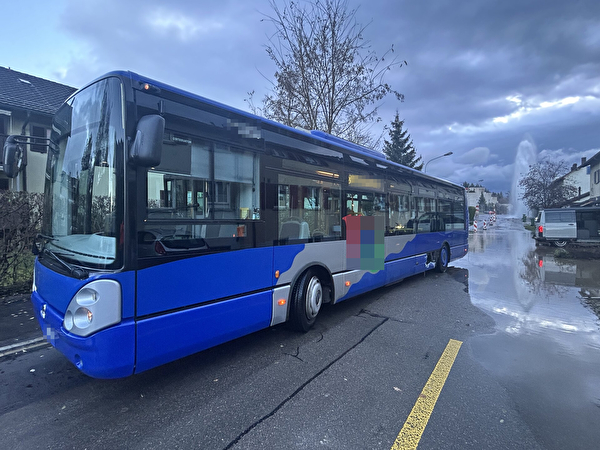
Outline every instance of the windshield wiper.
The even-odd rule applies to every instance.
[[[68,273],[78,279],[86,279],[89,275],[87,271],[78,267],[72,265],[63,260],[52,251],[47,248],[43,247],[40,256],[47,254],[54,258],[58,262],[70,272]]]

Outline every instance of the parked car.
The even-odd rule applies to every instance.
[[[563,247],[570,243],[600,244],[599,226],[600,220],[600,208],[596,207],[575,207],[571,208],[558,208],[542,210],[538,215],[535,221],[536,227],[534,237],[537,243],[545,243],[552,244],[558,247]]]

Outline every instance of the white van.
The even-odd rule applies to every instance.
[[[559,208],[542,210],[539,214],[535,222],[536,227],[534,237],[537,243],[551,243],[558,247],[563,247],[571,242],[595,244],[600,245],[600,239],[598,226],[600,222],[600,208],[594,207],[576,207],[574,208]]]

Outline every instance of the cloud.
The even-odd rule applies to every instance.
[[[478,147],[470,150],[464,153],[457,158],[457,162],[465,164],[479,165],[483,165],[488,162],[490,156],[490,152],[489,148],[485,147]]]
[[[363,32],[364,41],[381,57],[393,44],[395,58],[408,61],[408,66],[386,71],[384,81],[406,96],[403,103],[391,96],[380,101],[379,112],[383,121],[372,126],[375,135],[393,120],[396,109],[405,121],[414,144],[424,161],[452,150],[453,156],[430,164],[428,171],[458,182],[485,179],[485,186],[496,191],[508,191],[518,148],[526,132],[532,136],[541,153],[563,158],[571,164],[597,153],[600,116],[600,32],[596,21],[600,14],[600,1],[579,0],[576,6],[560,0],[526,0],[522,2],[475,1],[398,2],[371,0],[367,9],[359,0],[348,0],[348,7],[357,9],[356,21],[368,27]],[[32,64],[20,69],[77,87],[113,69],[127,69],[244,110],[247,92],[254,90],[256,99],[262,99],[269,89],[276,69],[263,48],[274,29],[265,16],[271,9],[268,0],[241,2],[234,0],[210,0],[199,2],[173,0],[166,6],[161,0],[60,0],[29,13],[23,1],[7,4],[11,16],[28,15],[30,28],[41,30],[34,38],[24,35],[19,46],[7,46],[3,51],[4,63]],[[19,32],[9,21],[0,31],[7,42]]]
[[[200,35],[204,35],[221,30],[224,26],[220,21],[213,19],[203,19],[186,16],[183,13],[166,10],[159,8],[148,15],[147,21],[154,30],[164,36],[173,34],[178,37],[181,41],[187,41],[192,40]]]
[[[573,149],[568,149],[544,150],[540,151],[538,157],[539,160],[546,160],[557,161],[561,160],[565,162],[569,167],[574,164],[581,165],[583,158],[589,159],[590,158],[600,151],[600,147],[598,148],[592,149],[582,152],[574,152]]]

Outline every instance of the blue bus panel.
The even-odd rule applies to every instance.
[[[146,370],[262,329],[269,326],[271,318],[271,303],[272,295],[270,291],[242,297],[137,321],[137,356],[136,373]]]
[[[205,255],[176,261],[144,269],[138,271],[137,278],[138,295],[137,300],[137,317],[143,317],[149,315],[191,306],[256,291],[264,290],[272,287],[273,247],[265,247]]]

